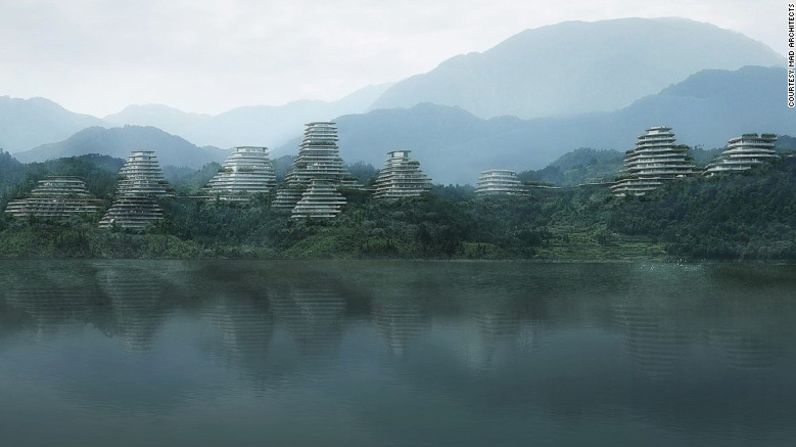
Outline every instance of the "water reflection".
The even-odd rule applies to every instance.
[[[228,291],[207,302],[203,311],[204,315],[212,327],[216,329],[220,335],[218,345],[213,346],[213,351],[219,358],[223,359],[226,365],[239,368],[244,375],[259,377],[267,368],[268,353],[273,333],[273,319],[268,300],[264,297],[242,293],[234,294]]]
[[[173,303],[169,303],[168,282],[161,276],[162,272],[158,265],[146,264],[140,266],[127,263],[103,263],[96,266],[96,278],[100,288],[108,300],[113,320],[111,327],[112,335],[121,339],[127,348],[134,351],[145,351],[150,348],[157,332],[165,321]]]
[[[272,411],[273,404],[300,420],[329,421],[330,444],[347,445],[330,421],[345,419],[361,438],[415,444],[434,438],[439,426],[459,430],[458,445],[529,442],[542,432],[552,440],[576,442],[577,427],[617,425],[616,430],[636,430],[636,440],[655,439],[651,432],[663,433],[682,444],[705,445],[706,440],[720,440],[721,445],[775,444],[777,439],[796,434],[787,423],[796,389],[792,380],[796,277],[793,266],[555,265],[511,263],[390,263],[120,262],[29,262],[3,264],[0,273],[0,385],[7,392],[26,371],[38,371],[25,380],[70,396],[53,407],[67,412],[75,400],[88,413],[104,409],[147,408],[155,413],[181,407],[187,418],[244,405],[254,414]],[[412,438],[391,426],[387,408],[397,408],[416,430]],[[250,415],[237,413],[237,423],[246,423]],[[66,362],[70,355],[82,356],[80,361]],[[44,364],[58,367],[43,373]]]

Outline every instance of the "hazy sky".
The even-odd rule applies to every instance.
[[[579,0],[557,1],[513,0],[171,0],[0,0],[0,94],[18,97],[45,96],[72,110],[99,115],[115,112],[132,103],[164,103],[189,111],[216,113],[240,105],[279,104],[300,98],[333,100],[365,85],[392,81],[433,68],[446,58],[461,53],[485,50],[521,30],[568,20],[596,20],[631,16],[646,17],[681,16],[735,30],[766,43],[780,53],[785,53],[785,0],[655,0]]]

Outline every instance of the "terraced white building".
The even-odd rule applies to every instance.
[[[338,186],[332,181],[325,179],[312,179],[309,185],[303,192],[301,198],[292,210],[291,218],[334,218],[342,211],[342,207],[346,204],[346,199],[338,190]]]
[[[375,182],[375,189],[374,198],[381,199],[394,199],[418,196],[431,189],[432,184],[431,180],[420,168],[420,162],[410,158],[411,150],[398,150],[389,152],[384,167],[379,173]]]
[[[67,219],[74,216],[95,214],[100,210],[100,202],[88,191],[84,180],[76,177],[60,176],[52,176],[39,181],[28,197],[14,200],[8,203],[5,212],[16,218],[24,218],[33,217],[41,219],[54,220]]]
[[[626,152],[623,169],[618,173],[617,180],[611,187],[612,192],[616,195],[621,197],[629,194],[634,195],[643,195],[658,188],[665,183],[676,179],[694,175],[696,168],[689,156],[687,146],[676,144],[676,138],[670,127],[650,127],[645,133],[637,138],[635,148]]]
[[[248,201],[256,194],[266,194],[271,192],[276,184],[276,179],[273,166],[268,155],[267,147],[242,146],[234,148],[232,153],[224,162],[219,172],[210,180],[205,189],[210,198],[225,201]]]
[[[118,227],[139,230],[147,227],[163,218],[163,210],[158,202],[160,198],[172,196],[172,191],[164,176],[156,155],[153,151],[133,151],[119,172],[119,180],[115,201],[102,218],[99,224],[100,228]]]
[[[774,148],[778,137],[774,134],[765,134],[759,135],[755,133],[750,133],[729,140],[726,149],[713,161],[706,168],[704,174],[707,176],[712,176],[723,173],[734,173],[747,171],[758,165],[769,163],[780,158],[780,156]]]
[[[527,190],[523,185],[514,171],[498,169],[491,169],[482,172],[479,176],[476,186],[476,194],[480,196],[505,195],[516,195],[525,193]]]
[[[305,192],[313,180],[317,180],[319,185],[331,184],[335,188],[356,188],[361,186],[350,174],[345,167],[339,153],[337,128],[334,122],[312,122],[306,124],[303,139],[300,145],[298,154],[293,167],[286,177],[283,186],[279,188],[271,206],[279,210],[292,210],[304,196]],[[306,214],[303,210],[298,216]]]

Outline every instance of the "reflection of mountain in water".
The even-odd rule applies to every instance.
[[[139,264],[114,262],[97,265],[97,281],[111,303],[114,322],[111,329],[112,334],[121,338],[128,349],[135,351],[144,351],[149,349],[158,330],[166,319],[170,309],[168,301],[168,285],[161,275],[165,274],[162,265],[145,263]]]

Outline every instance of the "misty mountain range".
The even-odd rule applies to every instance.
[[[539,169],[570,150],[580,147],[630,149],[636,136],[651,125],[671,124],[683,144],[719,147],[736,134],[758,131],[796,134],[796,117],[785,108],[782,87],[785,77],[782,59],[766,46],[738,33],[683,19],[624,19],[590,23],[568,22],[525,31],[484,52],[455,56],[431,71],[392,84],[366,87],[335,102],[297,101],[281,106],[243,106],[218,115],[187,113],[165,105],[129,106],[120,112],[100,118],[73,113],[48,100],[0,97],[0,145],[24,162],[96,152],[124,158],[131,149],[156,149],[163,164],[194,167],[224,158],[224,149],[236,145],[266,145],[274,148],[274,157],[295,153],[304,122],[335,119],[339,123],[342,155],[347,162],[365,161],[380,168],[386,151],[397,148],[409,149],[436,182],[472,183],[480,170],[496,167],[518,170]]]
[[[205,163],[222,161],[230,152],[211,146],[199,147],[178,136],[167,133],[155,127],[125,126],[117,128],[92,127],[81,130],[65,140],[55,143],[45,144],[24,152],[15,153],[14,157],[23,162],[33,162],[65,157],[89,154],[101,154],[123,159],[127,158],[133,149],[155,149],[162,165],[184,166],[194,168],[201,168]]]
[[[377,110],[364,114],[339,117],[341,155],[347,160],[362,160],[380,168],[389,149],[411,149],[413,157],[421,161],[424,170],[440,183],[473,183],[480,171],[489,168],[501,168],[519,171],[542,168],[557,157],[573,149],[584,147],[625,151],[633,147],[636,137],[648,127],[655,125],[669,125],[673,127],[680,143],[711,148],[724,146],[728,139],[746,132],[770,132],[793,135],[796,131],[796,118],[785,108],[781,87],[785,69],[757,67],[746,67],[736,71],[710,70],[699,72],[682,82],[616,111],[578,115],[571,117],[524,120],[513,117],[481,119],[460,108],[433,104],[421,104],[408,109]],[[274,150],[275,156],[295,151],[299,140],[295,140]]]
[[[330,102],[305,100],[292,102],[281,106],[249,106],[236,108],[215,116],[183,112],[170,106],[158,105],[129,106],[119,113],[106,116],[104,120],[111,125],[127,125],[152,126],[181,136],[193,142],[227,148],[238,145],[274,145],[282,143],[300,132],[305,122],[331,120],[340,115],[363,112],[388,88],[389,84],[365,87],[337,101]]]
[[[741,34],[703,23],[676,18],[650,19],[629,18],[596,22],[566,22],[525,31],[515,35],[487,51],[453,57],[428,73],[417,75],[397,83],[386,91],[374,104],[375,108],[409,107],[424,102],[460,107],[477,116],[485,118],[508,115],[524,118],[535,118],[614,110],[628,105],[639,98],[656,93],[667,86],[703,69],[736,69],[745,65],[782,66],[782,58],[764,44],[750,39]]]

